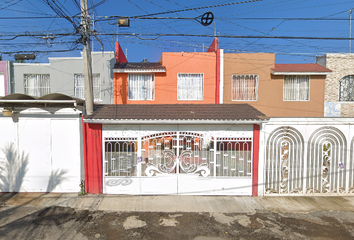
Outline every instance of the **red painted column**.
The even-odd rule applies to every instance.
[[[216,74],[215,96],[215,104],[219,104],[220,102],[220,51],[218,42],[218,38],[214,38],[214,40],[211,45],[207,51],[208,52],[215,52],[216,54]]]
[[[103,183],[102,168],[102,124],[91,124],[83,122],[83,140],[84,144],[85,176],[85,190],[87,193],[102,194]]]
[[[258,175],[259,157],[259,153],[260,129],[260,125],[256,124],[254,124],[253,133],[253,160],[252,179],[252,196],[258,196]]]
[[[220,49],[217,49],[216,52],[216,88],[215,92],[216,90],[215,99],[216,97],[215,102],[216,104],[220,104]]]

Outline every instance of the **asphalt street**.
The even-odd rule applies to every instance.
[[[79,196],[65,197],[61,195],[49,194],[28,195],[24,194],[0,194],[0,239],[144,239],[183,239],[204,240],[237,239],[354,239],[354,197],[297,197],[293,198],[283,197],[268,198],[236,197],[146,196],[112,196],[103,195]],[[122,203],[122,198],[130,201],[132,205],[142,205],[139,201],[146,202],[145,211],[128,209],[124,211],[111,202]],[[253,205],[246,210],[240,211],[230,209],[229,203],[241,203]],[[204,211],[203,206],[193,211],[184,210],[183,205],[188,204],[194,206],[191,201],[195,202],[195,206],[202,204],[210,206],[204,206],[211,211]],[[176,206],[173,211],[167,211],[165,200]],[[222,210],[212,209],[214,203],[225,206],[228,210]],[[280,202],[284,202],[284,207],[277,206]],[[157,208],[161,204],[161,210],[152,210]],[[326,204],[321,206],[314,207],[318,204]],[[112,209],[106,209],[111,204]],[[101,210],[104,204],[105,210]],[[105,199],[110,201],[105,203]]]

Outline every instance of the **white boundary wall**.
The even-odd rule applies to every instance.
[[[260,140],[259,178],[259,196],[266,195],[304,195],[332,195],[353,194],[351,188],[354,184],[352,180],[354,174],[353,163],[354,154],[352,153],[354,141],[354,118],[271,118],[268,123],[263,124],[261,129]],[[289,192],[266,194],[266,186],[267,186],[265,172],[266,174],[267,148],[267,141],[274,130],[281,128],[282,127],[295,129],[303,137],[303,145],[304,147],[301,153],[303,156],[303,164],[300,171],[304,171],[302,192],[291,193]],[[312,164],[321,158],[322,144],[317,147],[318,154],[313,157],[309,157],[309,151],[313,152],[316,145],[315,141],[311,140],[312,146],[309,145],[309,141],[315,132],[320,132],[321,128],[324,133],[321,138],[323,139],[321,143],[327,141],[324,139],[333,137],[329,130],[327,135],[325,131],[329,129],[333,129],[339,133],[341,140],[345,145],[340,145],[337,150],[333,148],[331,162],[336,162],[337,165],[331,165],[332,174],[337,174],[333,172],[339,172],[337,164],[340,163],[345,159],[346,163],[343,170],[346,172],[343,192],[336,191],[320,192],[314,192],[308,191],[308,184],[306,184],[307,170],[309,162],[310,160]],[[334,155],[335,150],[338,152],[343,151],[343,156],[339,157]],[[273,144],[275,149],[279,152],[280,145]],[[278,174],[279,177],[282,174]]]
[[[3,116],[1,108],[0,111],[0,188],[0,192],[80,192],[79,186],[82,175],[81,165],[83,163],[81,127],[81,111],[70,109],[57,109],[48,111],[35,108],[31,108],[18,113],[14,113],[13,116]]]

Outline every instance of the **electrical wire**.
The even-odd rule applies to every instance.
[[[174,13],[181,12],[196,10],[202,9],[213,8],[227,6],[239,4],[249,3],[262,1],[264,0],[246,0],[248,1],[237,2],[222,4],[215,5],[209,6],[197,7],[193,8],[183,9],[171,11],[162,12],[158,13],[154,13],[145,15],[133,16],[136,17],[144,17],[158,15]]]

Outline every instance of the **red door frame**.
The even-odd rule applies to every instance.
[[[253,127],[253,161],[252,180],[252,196],[258,196],[258,176],[259,158],[259,151],[260,131],[260,125],[256,124],[254,124]]]
[[[83,136],[85,171],[85,191],[88,193],[98,194],[102,194],[103,185],[102,168],[102,124],[92,124],[83,122]]]

